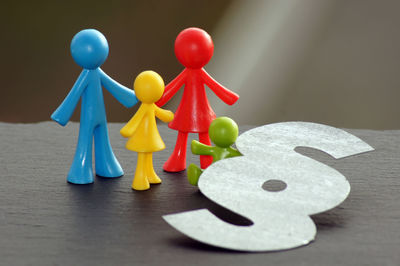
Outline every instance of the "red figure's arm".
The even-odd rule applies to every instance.
[[[164,92],[162,96],[156,103],[157,106],[161,107],[167,103],[176,93],[182,86],[185,82],[186,76],[186,72],[184,69],[179,75],[166,86]]]
[[[239,99],[239,95],[231,91],[220,84],[215,80],[203,69],[202,70],[202,77],[206,85],[224,102],[229,105],[233,104]]]

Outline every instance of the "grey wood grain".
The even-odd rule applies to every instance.
[[[124,149],[125,141],[118,133],[123,124],[109,123],[110,138],[115,153],[125,171],[125,176],[112,180],[96,178],[93,185],[72,185],[65,182],[75,148],[78,131],[78,123],[70,123],[64,129],[51,121],[35,124],[16,124],[0,123],[0,164],[1,168],[0,199],[0,265],[213,265],[400,265],[400,131],[348,130],[374,147],[377,151],[337,160],[319,151],[298,147],[298,151],[335,168],[347,177],[352,187],[350,195],[342,205],[328,212],[313,216],[318,228],[316,240],[307,246],[283,252],[259,253],[254,254],[228,251],[203,245],[182,235],[163,221],[161,215],[202,208],[207,208],[224,220],[245,226],[248,221],[212,203],[187,182],[185,172],[175,174],[163,172],[162,165],[169,155],[175,142],[176,132],[160,125],[160,132],[167,146],[166,150],[154,154],[154,166],[164,182],[160,185],[153,185],[151,190],[142,192],[132,191],[130,187],[136,163],[136,154]],[[188,162],[198,163],[198,157],[190,156]],[[241,131],[251,128],[243,125]]]

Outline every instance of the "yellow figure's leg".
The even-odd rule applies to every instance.
[[[150,188],[150,185],[148,179],[147,181],[146,172],[146,153],[143,153],[139,152],[138,154],[137,165],[134,178],[132,185],[132,188],[136,190],[146,190]]]
[[[146,174],[147,178],[151,185],[152,184],[158,184],[162,182],[155,172],[153,166],[153,155],[150,151],[150,153],[146,153]]]

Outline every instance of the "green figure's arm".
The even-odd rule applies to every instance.
[[[242,156],[242,155],[238,150],[231,147],[228,148],[228,149],[231,157]]]
[[[206,145],[196,140],[192,140],[191,145],[191,150],[193,154],[200,155],[212,155],[214,151],[213,147],[211,146]]]

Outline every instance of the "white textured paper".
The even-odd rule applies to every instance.
[[[373,148],[358,138],[342,130],[325,125],[303,122],[286,122],[267,125],[250,130],[239,136],[236,145],[243,156],[218,161],[205,170],[201,176],[198,185],[202,193],[211,200],[224,207],[247,218],[254,223],[250,226],[237,226],[222,221],[206,209],[185,212],[162,216],[170,225],[186,235],[201,242],[224,248],[245,251],[267,251],[287,249],[305,245],[314,239],[316,234],[316,227],[309,216],[318,213],[326,211],[335,207],[345,200],[350,191],[350,185],[344,176],[334,169],[294,151],[299,146],[315,148],[325,152],[337,159],[373,150]],[[262,186],[267,180],[279,180],[285,182],[287,186],[284,190],[276,192],[265,191]]]

